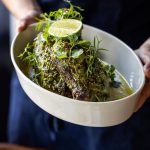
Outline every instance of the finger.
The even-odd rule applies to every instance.
[[[143,64],[143,67],[145,75],[147,78],[150,78],[150,54],[146,53],[142,53],[141,51],[136,51],[136,53],[140,59]]]
[[[141,97],[142,95],[142,93],[135,107],[134,113],[135,112],[137,112],[143,105],[145,101],[144,97]]]
[[[140,95],[140,97],[137,103],[135,108],[135,112],[139,110],[143,105],[145,102],[150,96],[150,89],[149,91],[150,83],[150,79],[146,78],[145,83],[145,84],[142,91]]]
[[[145,54],[141,55],[140,57],[142,61],[144,66],[143,67],[145,75],[147,78],[150,78],[150,56],[149,56]]]
[[[41,13],[43,12],[40,10],[33,10],[29,12],[28,12],[25,17],[21,19],[18,26],[17,27],[17,31],[20,32],[24,31],[30,24],[37,22],[37,19],[35,18],[39,18]]]
[[[150,57],[144,66],[144,72],[146,77],[150,78]]]
[[[18,28],[17,26],[17,31],[20,32],[24,31],[30,24],[37,22],[35,18],[33,17],[29,17],[22,19],[19,23]]]
[[[20,32],[24,31],[27,27],[27,20],[23,19],[25,20],[21,20],[19,23],[18,28],[17,26],[17,31]]]

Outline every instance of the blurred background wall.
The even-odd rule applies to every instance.
[[[9,101],[10,93],[9,91],[10,87],[10,81],[12,69],[13,68],[11,63],[10,56],[9,52],[10,50],[9,29],[9,14],[5,7],[4,6],[0,0],[0,142],[6,142],[7,138],[6,134],[7,128],[7,117],[9,105]]]

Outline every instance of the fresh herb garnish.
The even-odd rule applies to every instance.
[[[65,38],[60,38],[53,36],[49,35],[49,29],[53,22],[58,20],[65,19],[73,19],[82,20],[83,18],[80,11],[84,11],[80,7],[72,5],[70,1],[66,0],[69,5],[69,8],[62,8],[52,12],[41,14],[41,18],[37,27],[38,30],[42,30],[37,36],[32,44],[28,44],[25,49],[25,50],[19,57],[25,61],[30,65],[31,71],[29,68],[29,77],[35,82],[41,86],[47,89],[56,93],[76,99],[79,99],[93,101],[106,101],[109,96],[109,89],[116,86],[115,75],[115,68],[111,65],[105,64],[99,59],[97,54],[104,49],[100,47],[102,41],[97,37],[95,37],[93,43],[87,40],[81,38],[81,32],[69,36]]]

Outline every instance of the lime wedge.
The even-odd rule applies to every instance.
[[[78,33],[81,29],[82,27],[82,22],[78,20],[72,19],[64,19],[57,21],[52,24],[49,29],[49,34],[53,36],[62,38],[65,37]]]

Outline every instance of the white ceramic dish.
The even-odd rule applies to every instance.
[[[128,46],[118,39],[111,35],[96,28],[90,26],[84,25],[83,33],[82,34],[84,39],[88,39],[93,41],[94,36],[98,36],[103,41],[101,46],[109,50],[109,51],[101,53],[101,56],[105,61],[115,66],[117,70],[122,73],[133,89],[134,93],[127,97],[119,100],[107,102],[88,102],[76,100],[71,99],[51,92],[46,90],[39,86],[34,83],[24,75],[20,68],[20,64],[22,64],[21,60],[17,57],[24,49],[27,43],[33,40],[37,33],[34,29],[34,25],[33,25],[23,32],[18,34],[14,39],[11,48],[11,58],[16,71],[20,82],[22,87],[26,93],[31,99],[35,103],[44,110],[53,115],[59,118],[67,121],[73,123],[81,125],[97,127],[103,127],[116,125],[121,123],[125,121],[133,114],[135,106],[145,81],[143,72],[142,65],[138,58],[134,53]]]

